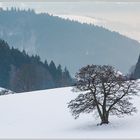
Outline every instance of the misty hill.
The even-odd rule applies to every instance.
[[[91,25],[85,24],[81,24],[77,22],[63,19],[44,13],[40,14],[36,14],[33,10],[23,11],[17,10],[13,8],[9,11],[5,11],[1,10],[0,13],[0,37],[6,40],[10,45],[20,49],[25,49],[28,53],[32,54],[39,54],[44,61],[47,58],[48,61],[53,60],[58,64],[62,64],[63,66],[67,66],[71,73],[73,74],[82,66],[88,64],[109,64],[114,66],[121,71],[126,73],[132,65],[136,63],[140,50],[140,44],[136,41],[119,34],[115,32],[110,31],[102,27]]]
[[[61,65],[56,66],[54,62],[52,60],[49,65],[45,59],[45,63],[41,61],[39,56],[35,55],[30,56],[24,51],[22,51],[22,52],[17,49],[11,48],[11,50],[9,46],[4,40],[0,40],[0,87],[2,87],[10,89],[13,91],[17,92],[21,92],[37,90],[52,88],[68,86],[72,85],[72,79],[67,69],[65,67],[64,71],[61,66]]]

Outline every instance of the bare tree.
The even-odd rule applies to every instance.
[[[85,91],[79,95],[76,99],[72,100],[68,103],[68,107],[71,111],[73,116],[77,119],[81,113],[89,113],[95,111],[93,110],[97,111],[97,115],[100,117],[101,123],[99,124],[108,124],[109,122],[109,115],[118,115],[116,116],[130,115],[134,112],[136,112],[136,109],[130,101],[132,98],[132,96],[137,95],[137,85],[135,81],[131,80],[128,81],[121,73],[117,71],[111,66],[103,65],[104,66],[92,65],[88,65],[88,66],[81,68],[79,72],[76,75],[77,82],[74,91]]]

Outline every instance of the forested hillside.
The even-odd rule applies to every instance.
[[[122,72],[127,73],[129,69],[132,65],[136,63],[140,50],[140,43],[134,40],[120,34],[98,26],[78,23],[78,22],[62,19],[58,17],[45,13],[38,14],[34,11],[29,9],[30,10],[21,10],[14,8],[10,9],[4,10],[1,9],[0,14],[0,38],[1,38],[8,42],[9,45],[21,50],[23,49],[30,54],[39,54],[39,55],[43,61],[47,58],[48,61],[54,60],[57,65],[61,64],[61,65],[65,66],[69,69],[70,73],[74,75],[82,66],[89,64],[98,64],[103,65],[105,64],[114,66]]]
[[[72,84],[72,79],[67,68],[62,69],[61,65],[56,66],[54,62],[52,61],[48,64],[46,59],[43,63],[38,55],[33,55],[31,56],[27,54],[24,50],[22,52],[17,49],[13,48],[10,48],[8,44],[3,40],[0,39],[0,87],[2,87],[10,89],[16,92],[21,92],[35,90],[52,88],[59,87],[68,86]],[[46,57],[47,59],[47,54]]]

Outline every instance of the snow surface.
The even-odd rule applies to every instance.
[[[0,87],[0,91],[7,90],[7,89]]]
[[[5,93],[5,95],[12,94],[16,93],[8,89],[6,89],[2,87],[0,87],[0,92],[4,91]],[[1,96],[1,92],[0,94]]]
[[[127,116],[123,118],[110,117],[111,124],[102,126],[96,126],[101,120],[94,118],[93,114],[86,114],[81,115],[79,119],[75,120],[69,111],[67,107],[67,103],[72,99],[76,97],[78,93],[73,93],[71,87],[67,88],[60,88],[41,91],[29,92],[28,93],[10,94],[6,96],[0,96],[0,138],[140,138],[140,132],[139,134],[140,126],[140,97],[136,97],[133,101],[135,105],[139,111],[132,116]]]

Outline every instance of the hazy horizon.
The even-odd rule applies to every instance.
[[[97,24],[99,23],[99,26],[102,26],[114,31],[116,31],[140,42],[140,26],[139,28],[140,20],[140,15],[139,17],[140,11],[140,2],[0,2],[0,7],[3,7],[5,10],[8,6],[8,8],[15,7],[22,9],[26,9],[30,8],[35,10],[37,13],[46,12],[44,13],[49,13],[55,15],[68,15],[66,16],[72,15],[88,17],[93,18],[99,21]]]

